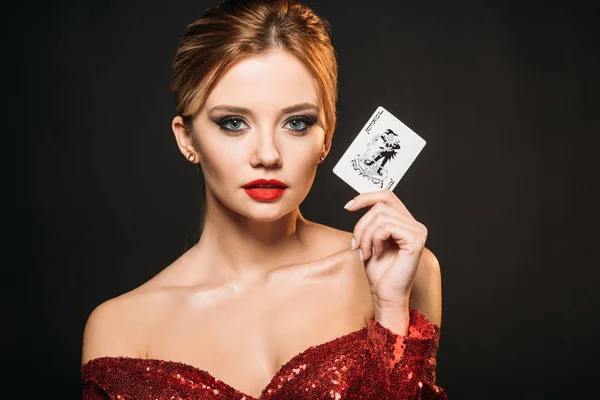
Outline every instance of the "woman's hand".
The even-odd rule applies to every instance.
[[[394,310],[408,310],[410,293],[427,236],[427,230],[424,225],[416,221],[398,197],[391,190],[382,190],[358,195],[344,207],[351,211],[355,211],[367,206],[371,206],[369,210],[356,224],[353,233],[353,249],[361,249],[366,272],[370,285],[376,312],[387,309]]]

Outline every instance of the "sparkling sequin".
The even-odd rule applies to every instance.
[[[428,399],[447,399],[447,393],[436,384],[435,359],[439,343],[440,330],[416,310],[410,309],[409,333],[405,336],[397,335],[378,323],[373,316],[366,327],[335,339],[309,348],[295,356],[281,367],[258,398],[262,400],[314,400],[333,399],[337,400]],[[239,391],[202,370],[187,364],[173,361],[124,357],[101,357],[89,361],[82,366],[83,400],[117,399],[196,400],[258,400],[253,397]]]

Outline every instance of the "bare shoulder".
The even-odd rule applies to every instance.
[[[84,328],[82,348],[82,365],[88,361],[100,357],[106,357],[126,356],[143,359],[145,350],[142,338],[143,329],[149,323],[147,310],[157,301],[152,299],[157,297],[142,286],[131,291],[110,299],[95,307],[88,317]]]
[[[426,247],[423,250],[411,293],[409,305],[420,312],[431,322],[436,325],[441,326],[442,312],[442,299],[441,270],[439,261],[431,250]],[[351,286],[353,291],[352,298],[356,308],[361,310],[367,320],[373,314],[373,305],[368,280],[364,271],[364,264],[356,257],[351,257],[350,266],[344,271],[350,275]],[[338,250],[328,250],[332,252],[349,248],[353,233],[341,230],[324,225],[319,225],[319,241],[330,248],[334,247]]]
[[[323,253],[328,254],[338,253],[342,256],[337,259],[341,262],[335,273],[338,276],[333,280],[335,284],[331,291],[343,303],[346,310],[349,315],[361,315],[365,324],[366,324],[374,312],[373,303],[370,287],[364,268],[364,264],[360,259],[358,249],[351,251],[351,241],[354,233],[323,225],[319,225],[318,232],[315,236],[319,244],[324,247]]]
[[[314,230],[315,243],[316,242],[328,247],[330,252],[340,251],[346,248],[350,248],[353,233],[345,231],[319,223],[312,223]]]
[[[419,311],[432,323],[439,326],[441,325],[442,311],[441,269],[438,259],[432,251],[425,247],[423,250],[410,297],[410,307]]]

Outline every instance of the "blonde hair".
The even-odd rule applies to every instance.
[[[335,53],[330,40],[330,27],[327,21],[317,16],[310,8],[292,0],[227,0],[215,8],[206,10],[199,19],[188,25],[177,50],[173,64],[173,71],[171,89],[176,101],[176,112],[188,123],[200,110],[218,80],[232,63],[245,57],[263,54],[273,49],[281,49],[289,52],[301,60],[312,73],[315,79],[320,103],[324,116],[323,125],[325,136],[325,148],[329,149],[336,123],[337,81],[338,67]]]

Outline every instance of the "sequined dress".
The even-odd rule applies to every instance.
[[[264,389],[258,399],[265,400],[314,400],[318,399],[351,400],[448,399],[444,389],[436,385],[436,357],[440,334],[439,326],[431,324],[418,310],[410,308],[410,326],[407,336],[397,335],[371,318],[366,327],[321,344],[311,347],[296,355],[282,366]],[[87,361],[81,368],[84,400],[114,399],[207,400],[257,400],[252,396],[244,393],[214,377],[208,372],[184,363],[164,360],[123,357],[101,357]]]

